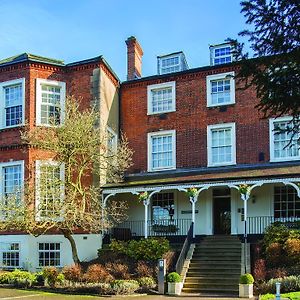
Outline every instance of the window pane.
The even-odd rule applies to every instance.
[[[232,149],[231,128],[224,128],[220,129],[212,129],[211,132],[211,156],[212,164],[221,163],[230,163],[232,160]]]
[[[166,168],[171,167],[173,166],[172,151],[172,135],[167,135],[163,136],[155,136],[151,137],[152,143],[152,167],[153,169],[158,168]]]
[[[22,92],[22,84],[19,84],[10,86],[4,88],[5,106],[5,125],[8,126],[12,126],[17,125],[22,123],[22,101],[23,97]]]

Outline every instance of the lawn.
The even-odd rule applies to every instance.
[[[281,298],[288,298],[292,300],[300,300],[300,291],[298,292],[293,292],[289,293],[281,294]],[[273,294],[266,294],[261,296],[260,296],[259,300],[268,300],[275,299],[275,295]]]

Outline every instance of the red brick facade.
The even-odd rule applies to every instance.
[[[132,173],[147,172],[147,133],[163,130],[176,130],[176,169],[184,168],[207,167],[207,125],[235,122],[236,126],[236,157],[237,165],[265,163],[269,161],[269,125],[268,120],[264,119],[255,107],[258,102],[254,89],[242,90],[236,84],[235,99],[235,104],[227,105],[225,112],[219,107],[207,107],[206,76],[214,74],[235,71],[236,65],[225,66],[197,69],[186,72],[161,76],[156,76],[123,83],[121,89],[121,130],[125,133],[134,152],[134,165],[131,169]],[[147,86],[169,81],[176,81],[176,111],[167,113],[163,118],[158,114],[147,116]],[[260,161],[259,153],[264,153],[264,161]]]

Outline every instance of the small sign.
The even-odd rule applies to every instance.
[[[183,210],[182,209],[181,214],[192,214],[192,210]],[[198,210],[195,210],[196,215],[198,212]]]

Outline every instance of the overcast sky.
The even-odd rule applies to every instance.
[[[228,37],[237,37],[237,33],[245,28],[245,20],[240,11],[240,0],[107,0],[0,0],[1,21],[0,26],[0,59],[26,52],[63,60],[67,63],[94,57],[102,54],[121,79],[126,80],[126,38],[132,35],[136,36],[144,50],[143,65],[143,76],[156,74],[156,56],[182,50],[185,54],[190,67],[197,67],[209,64],[208,45],[222,42]]]

